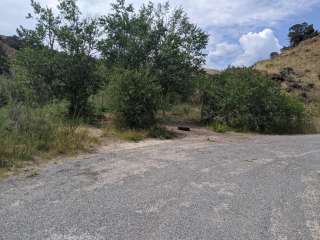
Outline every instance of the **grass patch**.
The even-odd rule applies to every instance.
[[[148,130],[148,137],[153,138],[155,138],[163,140],[167,140],[172,139],[176,137],[176,136],[177,135],[163,127],[159,127],[157,126]]]
[[[103,129],[104,134],[102,135],[105,137],[127,141],[134,142],[139,142],[149,138],[161,139],[162,140],[171,139],[175,137],[175,134],[171,132],[165,128],[157,126],[153,127],[149,129],[141,130],[127,129],[119,128],[113,125],[111,125]]]
[[[163,122],[176,123],[180,122],[187,123],[200,123],[201,119],[201,106],[194,105],[189,103],[183,103],[185,104],[180,104],[172,106],[170,109],[163,114],[159,114],[158,118]]]
[[[225,124],[218,122],[213,122],[213,123],[209,125],[209,129],[210,129],[218,133],[226,133],[231,131],[234,130]]]
[[[127,141],[138,142],[143,141],[146,137],[147,139],[147,134],[145,131],[141,130],[135,130],[125,129],[119,128],[113,125],[111,125],[109,126],[104,128],[103,131],[103,136],[108,138],[124,140]]]

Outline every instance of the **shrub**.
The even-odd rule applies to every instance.
[[[160,94],[160,88],[158,82],[150,75],[148,71],[142,70],[115,70],[113,75],[110,89],[112,96],[113,109],[117,115],[118,119],[122,126],[134,129],[143,129],[148,128],[154,125],[156,121],[156,114],[159,107]]]
[[[270,54],[270,58],[273,59],[277,57],[278,55],[279,57],[279,53],[277,52],[273,52]]]
[[[282,93],[280,85],[263,74],[248,68],[230,68],[221,74],[208,79],[206,83],[202,86],[203,90],[202,99],[202,120],[208,122],[217,122],[221,124],[225,124],[229,127],[244,130],[254,131],[266,133],[289,133],[302,131],[304,116],[304,107],[301,102],[292,97]]]

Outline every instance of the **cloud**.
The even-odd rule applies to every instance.
[[[271,29],[266,29],[258,33],[253,33],[251,32],[242,36],[239,41],[241,49],[242,49],[243,53],[238,56],[233,63],[233,65],[238,66],[249,66],[260,60],[265,59],[269,57],[271,52],[279,52],[282,47]]]
[[[288,17],[309,9],[320,3],[320,0],[238,0],[199,0],[195,2],[194,0],[171,0],[170,4],[175,7],[180,6],[186,10],[192,19],[194,21],[203,27],[219,27],[251,25],[262,25],[266,24],[271,25]],[[109,7],[110,3],[115,2],[112,0],[79,0],[79,4],[87,11],[93,14],[99,13],[100,14],[105,12]],[[133,3],[136,7],[149,1],[145,0],[127,0],[127,2]],[[162,3],[166,0],[154,0],[155,3]]]
[[[223,43],[218,43],[215,47],[215,49],[209,53],[211,57],[222,57],[228,55],[233,54],[239,50],[239,46],[236,44],[232,44],[225,42],[221,42]]]
[[[208,56],[207,58],[208,60],[208,67],[211,67],[217,69],[222,69],[224,68],[231,62],[240,54],[242,53],[241,49],[239,45],[240,44],[235,44],[226,42],[216,43],[216,44],[212,42],[212,43],[209,44],[209,48],[213,50],[207,52]]]
[[[235,0],[199,0],[195,2],[194,0],[171,0],[170,4],[175,7],[182,6],[188,13],[192,20],[204,28],[217,27],[240,26],[248,25],[251,26],[261,26],[266,24],[269,26],[290,16],[292,16],[307,10],[320,3],[320,0]],[[0,23],[5,22],[0,30],[13,33],[16,27],[21,24],[25,24],[24,17],[30,10],[30,0],[0,0]],[[110,4],[116,0],[78,0],[79,5],[84,13],[92,15],[100,14],[104,14],[108,11]],[[42,3],[51,7],[57,4],[58,0],[37,0]],[[149,2],[146,0],[127,0],[128,3],[132,3],[136,6]],[[165,0],[154,0],[155,3],[165,2]]]
[[[229,65],[238,66],[250,66],[257,62],[257,61],[269,58],[271,52],[279,52],[282,47],[274,33],[271,29],[267,29],[256,33],[251,32],[244,34],[239,38],[238,43],[232,43],[224,42],[212,44],[212,50],[208,52],[208,57],[209,65],[214,68],[223,69]]]

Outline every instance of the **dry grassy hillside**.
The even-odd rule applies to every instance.
[[[14,58],[15,54],[16,54],[16,50],[21,46],[21,42],[19,41],[17,37],[9,37],[0,35],[0,49],[10,58]]]
[[[285,51],[281,54],[269,60],[259,62],[255,65],[255,69],[266,72],[270,74],[273,74],[275,79],[281,81],[284,87],[290,92],[297,92],[309,101],[312,102],[320,102],[320,37],[316,37],[300,43],[297,47]]]
[[[204,68],[203,70],[209,75],[215,75],[220,73],[220,71],[214,69],[208,68]]]

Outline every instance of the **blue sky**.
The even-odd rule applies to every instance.
[[[219,69],[223,69],[229,65],[246,66],[254,64],[255,62],[269,57],[270,52],[279,51],[282,46],[288,45],[288,40],[287,36],[289,27],[296,23],[306,22],[313,23],[317,29],[320,29],[320,0],[196,0],[170,0],[171,7],[182,6],[188,14],[193,22],[197,24],[210,34],[210,41],[206,52],[208,53],[207,62],[208,67]],[[15,29],[20,25],[31,26],[29,21],[25,19],[26,14],[30,11],[30,0],[0,0],[0,34],[9,35],[15,34]],[[87,15],[98,15],[107,13],[112,0],[78,0],[79,5],[83,13]],[[38,0],[43,4],[54,7],[58,0]],[[147,0],[128,0],[126,1],[132,3],[137,7]],[[154,0],[154,2],[164,2],[160,0]]]

